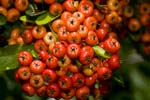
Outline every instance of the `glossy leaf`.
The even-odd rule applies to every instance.
[[[19,19],[24,22],[27,22],[34,23],[34,20],[31,20],[28,16],[24,15],[22,17],[21,15]]]
[[[107,53],[104,49],[99,46],[93,46],[94,51],[97,56],[105,58],[110,58],[110,54]]]
[[[61,15],[55,16],[50,15],[50,13],[48,12],[46,13],[41,15],[37,17],[37,19],[35,21],[36,24],[39,25],[44,25],[49,23],[59,17]]]

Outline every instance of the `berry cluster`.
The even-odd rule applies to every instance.
[[[17,43],[22,44],[29,44],[33,43],[34,49],[38,56],[34,56],[30,51],[26,50],[22,51],[18,54],[18,58],[19,66],[15,74],[16,79],[21,85],[23,90],[27,95],[32,96],[36,94],[39,96],[47,96],[53,98],[60,99],[58,98],[70,99],[74,97],[81,100],[87,100],[91,94],[95,100],[96,100],[103,94],[108,93],[110,88],[110,79],[115,71],[120,67],[120,57],[118,53],[120,49],[120,44],[116,37],[116,33],[112,30],[111,31],[112,26],[117,26],[121,21],[120,16],[117,12],[119,9],[121,1],[115,0],[110,0],[101,2],[97,1],[83,0],[78,1],[70,0],[65,0],[62,5],[54,0],[44,0],[44,5],[49,6],[48,13],[52,16],[56,16],[57,18],[51,22],[47,24],[43,25],[38,25],[30,22],[30,27],[27,27],[22,31],[16,28],[12,30],[9,41],[10,46]],[[35,3],[39,4],[43,1],[38,0],[34,0]],[[15,40],[11,42],[10,40]],[[106,4],[102,5],[99,4]]]

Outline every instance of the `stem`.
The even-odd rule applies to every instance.
[[[98,9],[103,9],[103,8],[108,6],[106,5],[101,5],[97,3],[94,3]]]
[[[51,24],[49,24],[49,27],[53,36],[56,38],[56,42],[58,39],[58,35],[56,34],[51,26]]]

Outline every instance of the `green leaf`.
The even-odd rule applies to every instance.
[[[49,15],[51,14],[48,12],[46,13],[41,15],[37,17],[37,19],[35,21],[36,24],[39,25],[44,25],[58,18],[60,15],[56,16]]]
[[[6,24],[7,20],[7,19],[4,15],[0,14],[0,25],[2,25]]]
[[[34,50],[32,50],[30,51],[32,55],[34,58],[38,58],[38,53]]]
[[[21,15],[19,19],[24,22],[27,22],[34,23],[34,20],[31,20],[28,16],[24,15],[22,17]]]
[[[18,67],[17,56],[18,55],[10,55],[6,56],[0,56],[0,71],[3,71],[17,68]]]
[[[106,5],[101,5],[97,3],[95,3],[95,6],[99,9],[103,9],[108,6]]]
[[[94,51],[97,56],[105,58],[110,58],[110,54],[107,53],[104,49],[99,46],[93,46]]]
[[[33,49],[34,50],[33,44],[27,45],[28,44],[24,45],[12,45],[0,48],[0,71],[10,70],[15,69],[18,67],[19,67],[18,58],[17,57],[19,52],[25,50],[29,51],[30,53]]]
[[[77,59],[76,58],[75,62],[78,67],[81,67],[82,66],[81,62]]]

